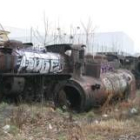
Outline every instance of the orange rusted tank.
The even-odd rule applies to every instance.
[[[73,109],[77,111],[85,111],[90,109],[93,107],[101,107],[109,98],[109,100],[116,99],[125,99],[129,97],[134,98],[135,94],[135,79],[133,75],[130,71],[122,69],[114,69],[113,64],[106,61],[100,61],[100,63],[96,61],[92,60],[92,57],[90,57],[90,61],[86,60],[86,63],[85,61],[83,74],[79,75],[79,77],[75,76],[75,73],[71,79],[65,81],[59,82],[55,89],[55,101],[58,106],[61,104],[61,106],[65,105],[69,105],[69,108]],[[78,71],[77,69],[74,71]],[[88,57],[89,59],[89,54]]]
[[[60,102],[59,98],[63,98],[65,103],[66,99],[70,104],[70,106],[69,107],[75,110],[79,111],[83,111],[91,109],[93,107],[100,107],[105,103],[108,98],[113,99],[113,98],[117,99],[122,98],[120,99],[125,99],[129,97],[133,98],[135,95],[135,79],[133,75],[129,71],[123,70],[117,70],[119,71],[106,73],[101,75],[99,79],[93,77],[87,76],[82,76],[81,78],[77,79],[73,78],[69,80],[64,81],[60,83],[56,86],[55,93],[55,99],[58,104],[60,103]],[[64,98],[61,96],[63,92],[64,94],[65,92]]]

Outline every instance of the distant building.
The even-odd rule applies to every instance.
[[[129,36],[122,32],[108,32],[106,33],[100,33],[90,34],[89,33],[88,38],[87,40],[86,35],[81,35],[81,37],[79,36],[76,37],[76,43],[81,42],[79,43],[83,43],[87,45],[87,52],[93,53],[96,52],[117,52],[125,54],[130,54],[134,53],[134,43],[133,41]]]
[[[73,43],[78,44],[78,43],[82,44],[86,44],[87,46],[86,50],[91,53],[102,52],[116,52],[126,54],[133,54],[134,52],[134,45],[133,41],[128,35],[123,32],[106,32],[104,33],[99,33],[89,34],[88,36],[83,34],[70,35],[64,34],[48,35],[46,41],[46,46],[47,44],[66,43]],[[44,44],[44,38],[43,34],[40,35],[34,31],[31,32],[30,30],[21,29],[9,27],[8,29],[8,27],[5,29],[11,32],[9,36],[9,38],[19,40],[23,42],[28,42],[32,41],[35,44]]]

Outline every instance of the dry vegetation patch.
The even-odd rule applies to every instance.
[[[140,140],[140,116],[139,112],[140,106],[140,98],[137,98],[133,101],[121,102],[121,103],[107,107],[104,111],[100,112],[96,110],[91,110],[90,112],[78,114],[73,112],[62,111],[61,109],[52,107],[45,104],[37,104],[39,103],[31,104],[27,104],[13,105],[5,103],[0,103],[0,140],[93,140],[91,139],[98,140],[109,140],[129,139],[133,139]]]

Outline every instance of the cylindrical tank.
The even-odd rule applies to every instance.
[[[70,106],[68,107],[77,111],[85,111],[90,109],[93,107],[99,107],[103,105],[106,102],[107,98],[112,98],[116,96],[121,97],[119,98],[124,98],[127,96],[125,95],[133,97],[135,93],[135,80],[131,72],[124,70],[119,70],[115,72],[110,72],[102,74],[101,75],[99,79],[98,79],[91,77],[85,76],[81,77],[78,79],[72,79],[65,81],[61,82],[56,86],[55,91],[55,99],[56,105],[61,106],[65,105]]]
[[[5,72],[30,73],[55,73],[63,71],[64,65],[64,59],[62,55],[56,53],[46,52],[39,52],[28,50],[15,50],[9,51],[9,48],[1,48],[0,51],[0,72]]]
[[[63,69],[63,65],[65,64],[61,62],[64,62],[62,61],[63,57],[59,54],[47,52],[46,53],[38,52],[26,51],[26,50],[24,51],[20,51],[21,54],[17,56],[17,59],[15,63],[15,68],[17,71],[18,72],[23,72],[40,73],[52,73],[61,72]]]

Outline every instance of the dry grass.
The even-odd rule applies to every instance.
[[[97,124],[86,125],[84,129],[86,134],[88,135],[92,135],[96,137],[97,136],[99,135],[102,136],[102,140],[104,137],[104,139],[108,139],[115,138],[119,137],[120,135],[129,134],[133,132],[133,133],[137,133],[139,131],[140,127],[140,124],[139,126],[138,122],[132,121],[133,120],[120,121],[113,119],[112,119],[105,121],[101,121]]]
[[[79,114],[64,112],[62,110],[58,109],[55,110],[54,108],[44,104],[36,104],[38,103],[32,105],[22,104],[18,106],[5,104],[5,103],[0,104],[0,140],[93,140],[91,139],[98,140],[116,140],[122,137],[125,139],[132,139],[130,138],[140,139],[140,117],[139,113],[135,114],[131,114],[130,111],[132,108],[136,108],[139,112],[140,106],[140,97],[138,92],[137,98],[133,101],[123,102],[113,106],[110,106],[103,111],[104,112],[96,113],[93,110],[87,113]],[[5,132],[3,128],[5,125],[9,125],[10,129]]]

